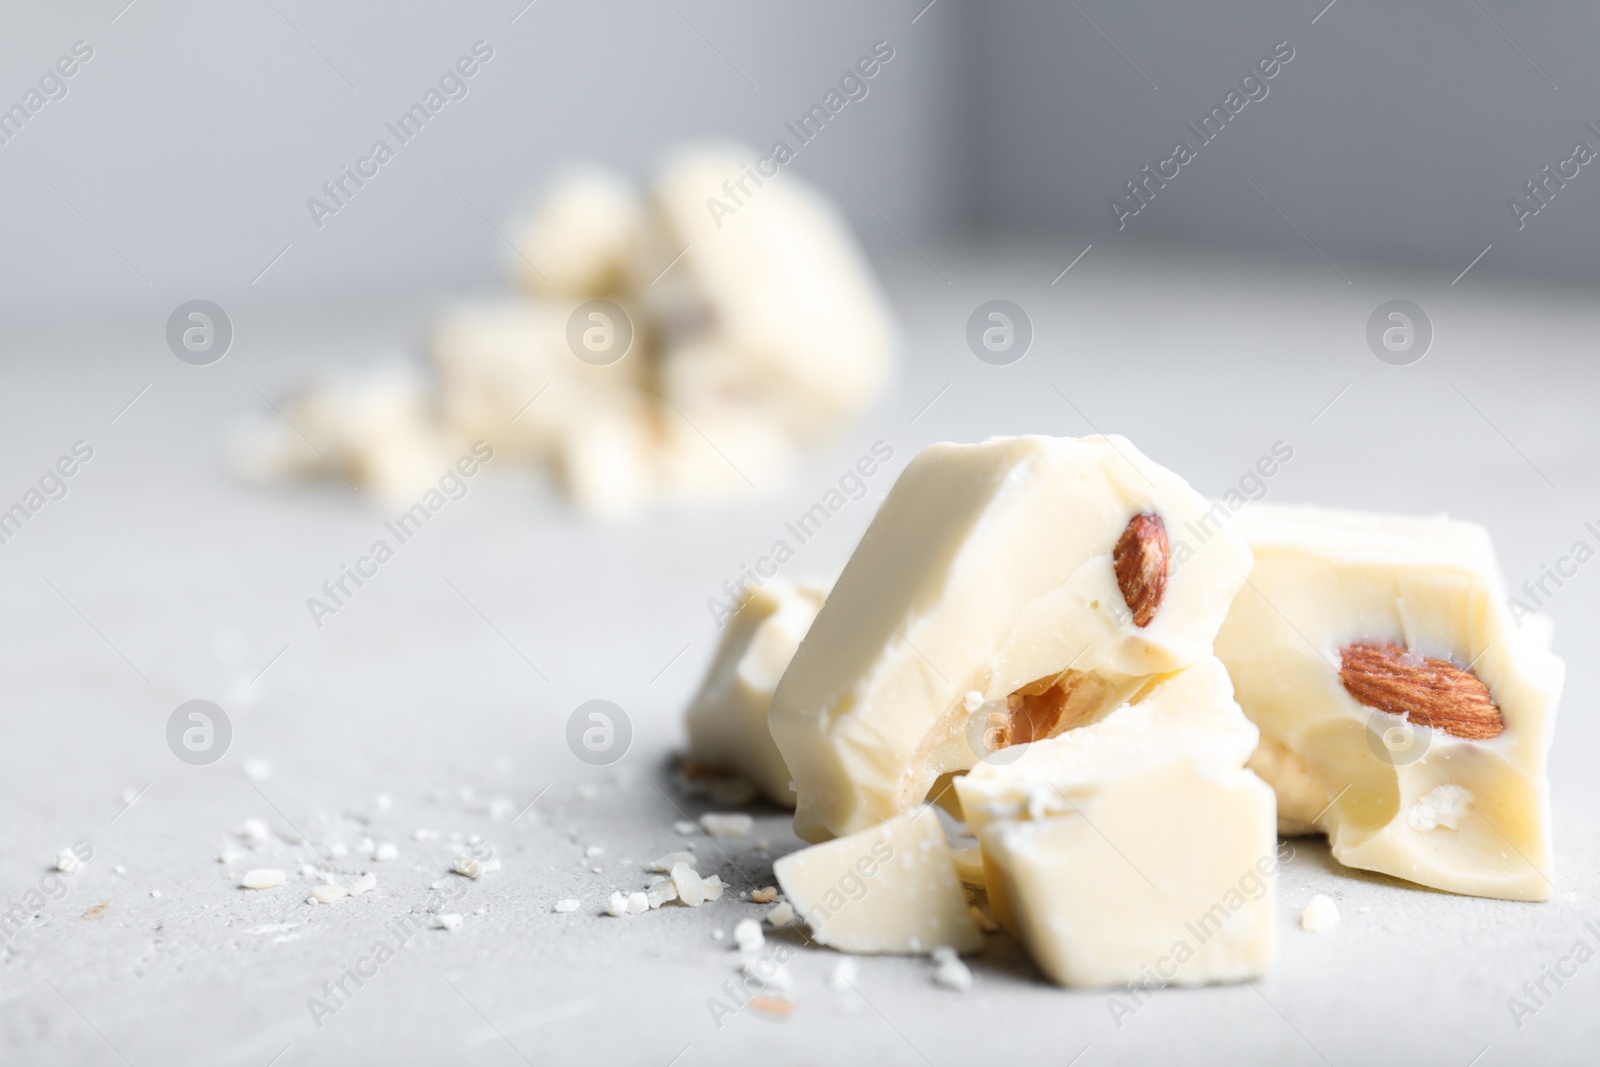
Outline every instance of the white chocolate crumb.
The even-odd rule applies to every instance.
[[[297,873],[303,877],[308,877],[313,876],[317,873],[316,868],[312,865],[308,863],[301,865]]]
[[[579,900],[572,898],[564,898],[554,903],[553,910],[557,913],[571,913],[577,911],[581,904]]]
[[[126,874],[126,867],[122,864],[118,864],[114,866],[113,871],[118,874]]]
[[[70,874],[75,873],[81,865],[76,855],[69,849],[63,849],[58,855],[55,866],[56,871]]]
[[[666,903],[677,899],[677,887],[671,878],[660,878],[653,881],[647,889],[646,894],[649,905],[652,909],[657,908]]]
[[[161,890],[157,889],[151,889],[149,895],[153,898],[160,898],[162,894]]]
[[[376,861],[383,862],[387,862],[395,860],[398,855],[398,851],[397,846],[392,843],[385,842],[379,844],[374,851],[373,856]]]
[[[245,889],[260,890],[278,887],[284,884],[286,879],[285,873],[279,869],[253,869],[246,873],[240,883]]]
[[[703,879],[704,901],[709,902],[719,900],[727,886],[715,873]]]
[[[453,933],[461,927],[464,921],[460,914],[448,913],[435,916],[434,927]]]
[[[604,854],[604,848],[596,845],[592,845],[585,848],[585,856],[590,859],[600,856]]]
[[[1455,831],[1476,799],[1470,790],[1455,784],[1442,784],[1421,797],[1407,809],[1406,818],[1407,825],[1414,831],[1424,834],[1432,832],[1440,827]]]
[[[670,874],[678,895],[678,899],[688,906],[697,907],[706,900],[706,888],[704,880],[688,864],[680,862],[673,865]]]
[[[747,918],[739,921],[734,928],[733,935],[739,951],[745,953],[753,953],[758,951],[764,946],[765,940],[760,924],[757,920]]]
[[[789,926],[795,919],[795,909],[787,902],[781,902],[771,909],[766,916],[767,922],[775,928]]]
[[[970,970],[961,960],[953,948],[941,947],[934,949],[932,956],[936,964],[933,980],[937,985],[959,992],[965,992],[971,988],[973,980]]]
[[[475,880],[483,873],[482,867],[477,861],[466,855],[458,855],[453,862],[452,870],[456,873]]]
[[[619,891],[615,891],[608,897],[605,907],[606,913],[614,917],[620,917],[627,914],[627,898]]]
[[[757,985],[765,989],[783,993],[793,992],[794,981],[787,967],[770,957],[747,960],[741,964],[741,971]]]
[[[767,886],[752,891],[749,895],[749,899],[754,902],[763,904],[772,902],[777,898],[778,892],[777,888],[773,886]]]
[[[850,956],[845,956],[834,965],[827,981],[829,988],[837,992],[841,992],[852,989],[859,975],[859,965],[856,959]]]
[[[253,848],[258,848],[270,841],[270,832],[266,823],[262,819],[253,818],[247,820],[235,831],[236,835],[242,838]]]
[[[376,888],[376,875],[368,871],[352,881],[347,888],[348,893],[353,896],[365,894]]]
[[[646,892],[642,891],[636,891],[629,894],[626,903],[629,914],[641,914],[651,909]]]
[[[662,856],[652,861],[646,865],[645,870],[651,872],[668,873],[676,863],[694,864],[695,857],[691,852],[683,851],[675,851]]]
[[[244,854],[237,850],[225,849],[216,856],[217,862],[225,864],[230,864],[238,862],[243,859]]]
[[[329,848],[329,855],[333,858],[343,858],[349,855],[349,850],[347,846],[342,843],[334,843]]]
[[[336,901],[347,896],[347,891],[341,886],[329,884],[325,884],[314,887],[307,899],[308,903],[331,905]]]
[[[1327,895],[1318,893],[1312,897],[1302,913],[1300,922],[1303,930],[1314,933],[1330,932],[1338,926],[1340,916],[1336,903]]]
[[[748,835],[753,826],[753,818],[747,814],[737,813],[706,813],[700,817],[700,826],[709,837],[740,837]]]

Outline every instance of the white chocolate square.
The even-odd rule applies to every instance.
[[[1251,764],[1277,788],[1284,828],[1326,831],[1336,860],[1451,892],[1519,900],[1545,900],[1553,891],[1546,763],[1564,671],[1543,627],[1518,627],[1507,604],[1487,531],[1469,523],[1253,504],[1234,520],[1256,555],[1249,586],[1237,597],[1215,646],[1233,678],[1239,703],[1263,733],[1263,748]],[[1352,648],[1382,649],[1424,681],[1451,678],[1486,695],[1500,721],[1477,733],[1405,708],[1391,678],[1381,679],[1398,697],[1376,697],[1352,675]],[[1356,694],[1392,704],[1363,704]]]

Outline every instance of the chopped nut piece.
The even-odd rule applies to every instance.
[[[750,998],[749,1004],[758,1011],[764,1014],[785,1019],[795,1012],[794,1001],[784,998],[761,995],[755,995]]]
[[[752,902],[765,904],[773,902],[777,898],[778,892],[777,888],[773,886],[767,886],[752,891],[750,895]]]

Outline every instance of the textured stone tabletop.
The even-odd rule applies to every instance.
[[[1454,897],[1335,867],[1321,841],[1297,840],[1278,884],[1282,947],[1276,970],[1258,985],[1165,991],[1146,999],[1050,987],[1006,935],[990,937],[965,994],[935,986],[927,959],[863,958],[855,994],[828,987],[836,956],[793,935],[794,1014],[714,1011],[738,969],[732,926],[765,910],[740,896],[771,881],[771,861],[797,845],[783,813],[760,808],[749,837],[681,836],[673,824],[712,809],[672,784],[683,709],[715,647],[708,603],[878,440],[894,459],[797,551],[785,574],[825,573],[841,564],[897,472],[923,444],[1000,434],[1122,432],[1208,495],[1221,495],[1279,440],[1294,454],[1268,484],[1268,499],[1455,516],[1488,525],[1513,589],[1596,534],[1596,315],[1583,297],[1378,275],[1345,265],[1350,284],[1312,255],[1288,265],[1161,257],[1098,246],[1063,276],[1074,247],[890,249],[880,258],[908,343],[892,397],[785,485],[738,504],[602,527],[580,520],[534,478],[493,463],[318,628],[305,602],[370,545],[390,515],[337,486],[268,492],[233,482],[219,460],[225,427],[329,361],[360,363],[411,345],[427,305],[234,308],[234,349],[210,368],[179,364],[160,338],[165,309],[117,322],[3,329],[8,388],[0,398],[0,508],[10,507],[80,440],[93,454],[0,550],[4,736],[0,757],[0,893],[26,915],[0,946],[0,1062],[98,1065],[435,1063],[1068,1065],[1154,1062],[1455,1065],[1592,1062],[1600,979],[1596,844],[1594,613],[1600,573],[1582,566],[1544,605],[1569,670],[1553,760],[1557,892],[1540,906]],[[601,908],[613,888],[641,888],[644,862],[687,845],[732,887],[719,902],[612,919]],[[1426,359],[1401,368],[1376,360],[1363,336],[1372,309],[1397,296],[1425,307],[1436,332]],[[1032,319],[1032,350],[1011,367],[980,363],[964,342],[968,314],[990,298],[1015,300]],[[625,708],[634,734],[626,757],[605,769],[581,764],[564,740],[572,709],[599,697]],[[180,763],[166,743],[168,716],[192,698],[218,703],[233,726],[227,754],[207,767]],[[375,890],[330,906],[308,904],[303,865],[376,874]],[[1314,891],[1334,897],[1344,918],[1332,934],[1302,933],[1296,919]],[[502,867],[475,880],[449,872],[457,854],[489,848]],[[458,913],[461,926],[395,934],[397,918]],[[255,892],[238,886],[249,868],[282,868],[288,884]],[[55,873],[58,854],[78,842],[93,856],[72,874]],[[237,832],[251,819],[266,824],[257,848]],[[395,845],[394,859],[374,861],[366,842]]]

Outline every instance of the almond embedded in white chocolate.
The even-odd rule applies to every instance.
[[[1165,598],[1170,568],[1170,545],[1165,523],[1158,514],[1138,514],[1130,521],[1119,538],[1113,553],[1115,571],[1119,588],[1137,626],[1144,629],[1153,621]]]
[[[1342,649],[1340,677],[1345,690],[1360,703],[1405,718],[1418,725],[1439,729],[1459,738],[1485,740],[1498,736],[1505,730],[1505,721],[1487,686],[1473,672],[1458,667],[1448,661],[1416,655],[1398,644],[1357,642]]]

